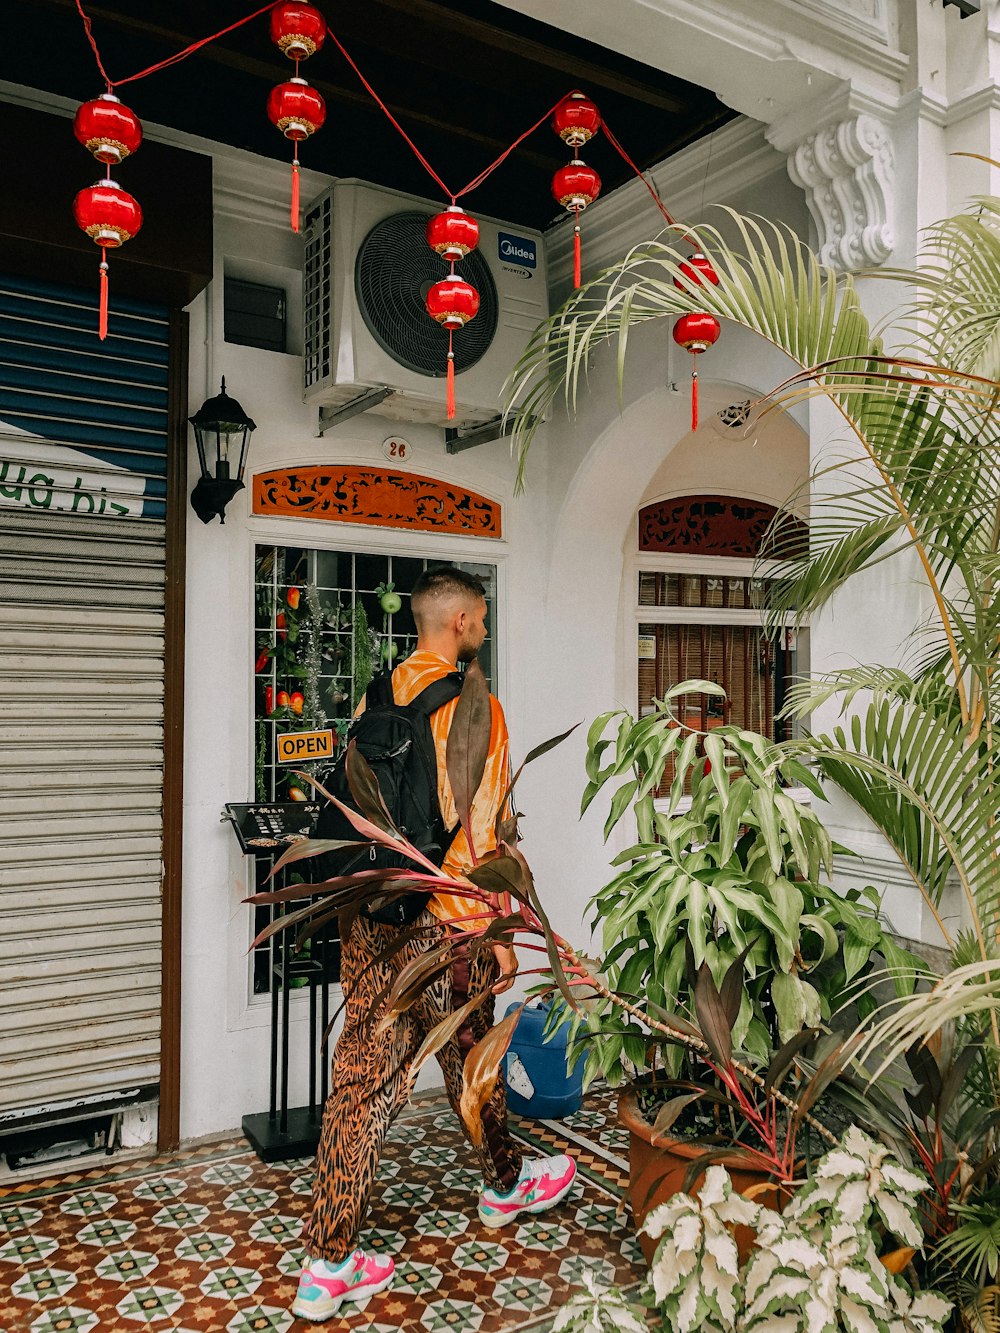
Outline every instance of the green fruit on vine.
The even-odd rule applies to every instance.
[[[391,661],[397,657],[399,651],[398,644],[394,641],[383,643],[381,651],[381,656],[384,661]]]
[[[383,612],[389,615],[393,615],[400,610],[402,603],[401,597],[395,591],[388,591],[383,593],[380,599],[380,605]]]

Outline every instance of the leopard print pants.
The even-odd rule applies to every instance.
[[[467,965],[461,963],[431,984],[414,1006],[379,1036],[368,1016],[379,992],[405,964],[443,939],[442,928],[427,910],[415,922],[427,932],[386,961],[371,965],[395,928],[359,917],[342,947],[341,978],[346,1000],[344,1026],[334,1053],[330,1096],[326,1102],[316,1162],[311,1215],[303,1238],[309,1256],[339,1263],[356,1246],[386,1133],[407,1099],[408,1070],[428,1031],[452,1012],[463,999],[489,988],[496,979],[496,962],[488,951],[477,953]],[[505,1190],[514,1186],[522,1160],[507,1131],[505,1086],[502,1076],[483,1114],[484,1140],[482,1147],[473,1146],[487,1185]],[[471,1015],[469,1026],[437,1053],[449,1100],[457,1116],[465,1053],[492,1026],[494,1005],[491,997]]]

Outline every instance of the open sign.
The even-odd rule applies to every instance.
[[[334,751],[333,731],[329,729],[320,731],[286,733],[278,735],[276,739],[278,763],[295,763],[331,757]]]

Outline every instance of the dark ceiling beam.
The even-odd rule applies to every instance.
[[[404,126],[413,125],[483,148],[497,155],[509,145],[506,139],[410,105],[400,105],[385,98],[388,107]],[[197,38],[130,15],[124,15],[98,6],[88,5],[88,16],[103,26],[114,27],[135,36],[166,43],[176,50],[182,50]],[[280,65],[233,50],[217,41],[203,47],[189,59],[202,59],[274,84],[280,81],[282,70]],[[313,76],[310,81],[330,103],[344,105],[369,113],[381,115],[368,93],[359,85],[356,89]],[[552,170],[553,155],[522,148],[523,157],[535,166],[548,172]],[[35,3],[64,12],[76,12],[75,0],[35,0]],[[357,77],[352,71],[346,70],[352,82]],[[95,67],[96,83],[101,81]],[[121,72],[111,69],[112,77]]]
[[[403,15],[416,16],[436,26],[445,25],[459,43],[473,42],[491,51],[501,50],[516,56],[520,63],[528,62],[567,76],[572,86],[583,85],[592,93],[599,87],[670,114],[686,114],[689,110],[689,101],[684,94],[673,92],[578,56],[464,13],[458,6],[440,4],[432,0],[379,0],[383,7]],[[712,95],[692,85],[686,92],[700,94],[707,99]],[[665,83],[672,82],[672,75],[662,74]],[[331,5],[320,0],[320,7],[329,9]],[[331,20],[331,27],[336,28],[336,22]]]

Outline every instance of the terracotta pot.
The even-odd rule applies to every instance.
[[[684,1179],[692,1161],[705,1151],[704,1147],[687,1141],[668,1137],[655,1146],[652,1141],[652,1126],[643,1116],[634,1091],[621,1093],[618,1104],[618,1120],[630,1132],[630,1200],[637,1229],[641,1226],[650,1211],[684,1189]],[[766,1170],[754,1168],[735,1155],[712,1163],[724,1166],[731,1176],[734,1189],[742,1194],[752,1191],[753,1202],[780,1209],[780,1190]],[[752,1228],[739,1226],[734,1230],[742,1264],[748,1256],[756,1237]],[[647,1264],[651,1263],[658,1243],[644,1234],[639,1234],[640,1245]],[[696,1195],[700,1185],[700,1177],[689,1192]]]

